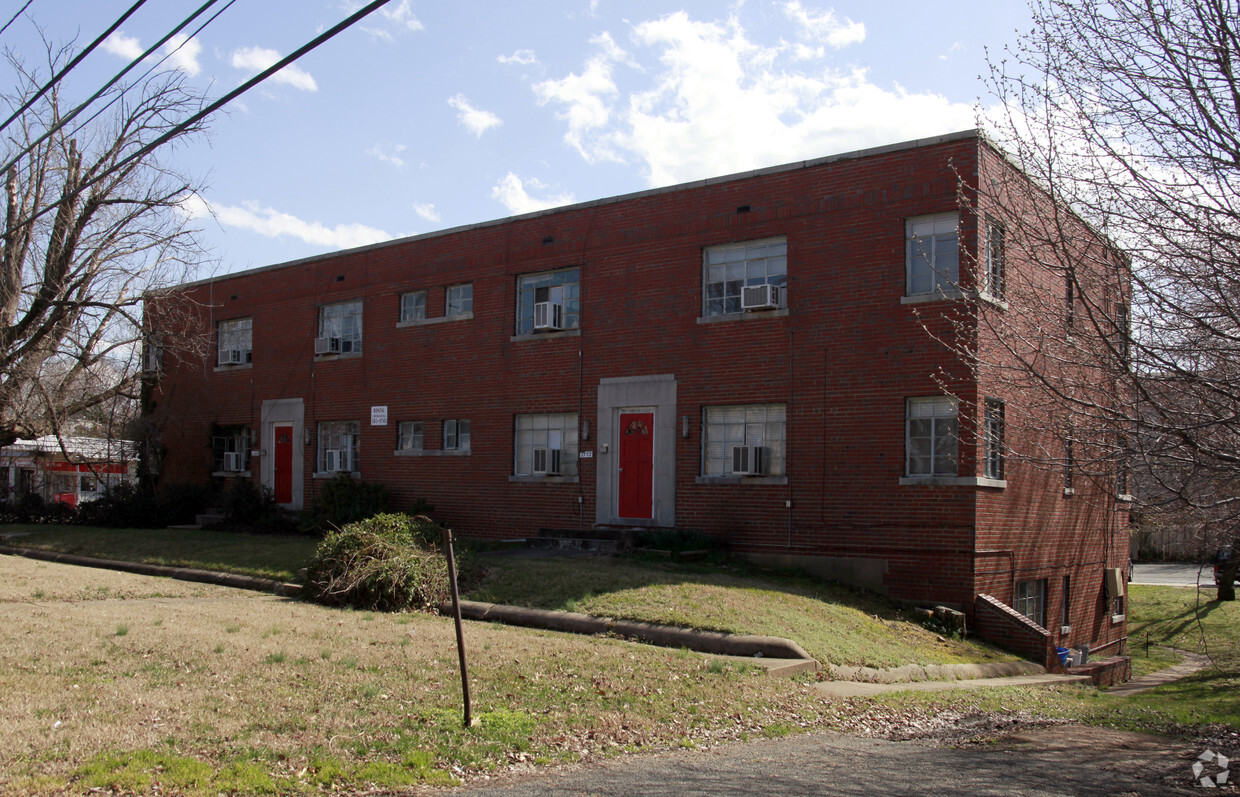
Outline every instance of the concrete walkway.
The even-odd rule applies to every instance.
[[[824,694],[835,697],[860,697],[902,691],[928,692],[955,689],[970,689],[1021,686],[1053,686],[1073,684],[1091,684],[1091,678],[1086,675],[1043,674],[967,679],[947,681],[924,681],[893,683],[873,683],[849,681],[830,681],[813,684],[814,688]]]
[[[1107,690],[1108,694],[1123,696],[1135,695],[1146,691],[1175,681],[1209,666],[1210,662],[1206,656],[1185,651],[1173,649],[1175,653],[1184,657],[1183,661],[1169,668],[1162,670],[1133,679],[1123,684],[1115,685]]]

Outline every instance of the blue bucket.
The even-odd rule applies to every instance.
[[[1068,648],[1056,647],[1056,651],[1061,663],[1064,667],[1068,666],[1070,651]]]

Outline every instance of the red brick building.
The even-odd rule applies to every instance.
[[[1003,439],[1020,440],[1002,384],[980,384],[967,364],[935,338],[976,334],[947,318],[965,295],[980,295],[989,312],[1002,312],[1002,271],[1033,266],[1003,259],[1002,224],[986,215],[986,198],[973,190],[991,170],[1012,168],[979,134],[967,132],[606,199],[324,255],[187,284],[174,293],[211,340],[206,358],[165,352],[148,418],[163,454],[158,478],[167,482],[203,482],[214,474],[240,475],[268,487],[290,508],[308,506],[325,480],[342,471],[387,485],[399,506],[421,496],[461,535],[502,538],[532,537],[538,530],[636,526],[689,528],[723,538],[732,550],[867,587],[904,601],[950,605],[968,613],[981,632],[1042,660],[1058,645],[1108,646],[1124,637],[1123,604],[1105,591],[1105,572],[1127,563],[1127,542],[1113,495],[1066,495],[1060,476],[1007,461]],[[962,212],[957,190],[960,180],[980,212]],[[988,263],[989,281],[973,274],[975,262]],[[1016,608],[1015,620],[991,604]]]

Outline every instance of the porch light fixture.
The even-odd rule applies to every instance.
[[[689,438],[689,419],[687,415],[682,415],[681,424],[682,429],[681,430],[682,436],[685,440]]]
[[[583,419],[582,438],[584,440],[588,440],[590,433],[590,419]]]

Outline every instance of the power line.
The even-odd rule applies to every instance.
[[[171,31],[136,58],[90,97],[76,107],[34,141],[12,157],[0,170],[0,174],[4,174],[23,157],[33,151],[38,145],[70,123],[73,119],[120,80],[133,68],[142,62],[156,50],[171,39],[219,0],[208,0],[203,5]],[[228,0],[228,3],[197,28],[185,41],[187,42],[234,4],[237,0]],[[102,107],[69,134],[70,138],[118,100],[118,96]],[[183,43],[162,58],[138,79],[143,79],[186,43]]]
[[[0,30],[0,36],[4,33],[18,17],[22,15],[31,4],[32,4],[33,0],[28,0],[13,16]]]
[[[176,125],[155,139],[119,161],[104,173],[96,176],[79,186],[77,190],[85,190],[133,162],[143,157],[182,133],[226,104],[343,31],[389,2],[391,0],[373,0],[371,2],[257,75]],[[13,227],[30,223],[51,211],[56,205],[52,204],[14,223]]]
[[[127,11],[80,53],[76,56],[55,75],[34,95],[8,118],[0,127],[0,132],[6,128],[48,91],[110,35],[146,2],[146,0],[138,0]]]

